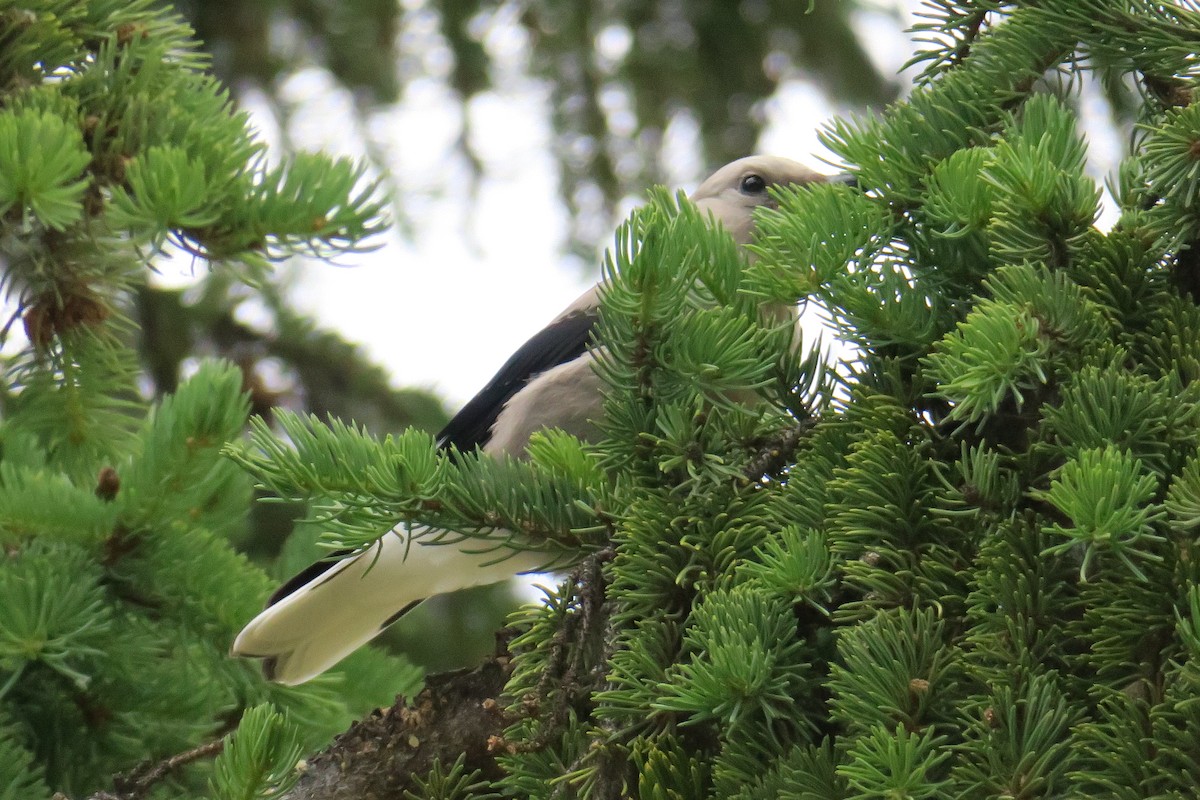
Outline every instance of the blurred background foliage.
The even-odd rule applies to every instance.
[[[607,0],[600,2],[461,0],[311,2],[307,0],[186,0],[177,4],[215,58],[216,73],[234,88],[252,85],[271,96],[281,80],[301,69],[317,66],[354,94],[358,114],[400,101],[409,82],[439,71],[462,104],[502,81],[489,35],[497,26],[515,22],[522,35],[528,73],[549,84],[561,197],[573,216],[600,212],[607,227],[616,202],[665,178],[660,166],[665,132],[674,120],[686,117],[697,127],[701,163],[718,165],[752,152],[765,121],[763,104],[783,81],[801,74],[817,82],[831,97],[850,105],[879,107],[897,96],[900,84],[879,72],[851,23],[852,12],[868,4],[852,0]],[[462,136],[462,154],[477,164],[469,135]],[[596,241],[575,242],[592,252]]]
[[[394,215],[401,235],[412,229],[403,184],[390,172],[383,146],[370,140],[371,117],[404,104],[406,88],[423,79],[440,79],[460,106],[510,80],[514,62],[524,78],[541,82],[546,92],[561,205],[567,210],[566,248],[590,262],[611,231],[622,199],[640,196],[647,186],[665,181],[664,149],[680,145],[668,132],[674,125],[689,130],[690,159],[706,167],[751,153],[767,120],[765,105],[783,82],[802,76],[842,107],[877,108],[899,95],[900,82],[880,72],[852,20],[856,11],[882,7],[870,2],[819,0],[607,0],[603,2],[555,2],[551,0],[179,0],[177,8],[196,30],[217,74],[240,99],[253,95],[257,114],[267,109],[286,149],[295,105],[284,88],[290,78],[316,69],[351,99],[352,118],[335,124],[362,136],[367,156],[392,190]],[[172,391],[196,356],[219,355],[241,364],[256,412],[267,415],[275,405],[353,420],[380,434],[412,425],[435,431],[449,418],[440,398],[424,390],[401,388],[358,348],[289,307],[285,281],[250,289],[225,272],[197,270],[199,281],[183,290],[152,285],[140,291],[135,314],[144,332],[140,350],[156,396]],[[470,665],[492,649],[492,636],[517,601],[509,587],[488,587],[430,601],[387,634],[390,645],[430,670]],[[303,509],[257,503],[245,548],[282,580],[317,557],[316,530],[293,525]],[[482,167],[467,113],[456,149],[478,181]]]

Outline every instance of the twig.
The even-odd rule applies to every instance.
[[[960,43],[948,59],[948,66],[952,68],[961,65],[969,55],[972,45],[977,38],[987,15],[991,9],[981,9],[972,14],[966,33]]]
[[[224,739],[217,739],[170,757],[156,764],[142,765],[127,773],[114,777],[114,792],[101,791],[90,796],[89,800],[140,800],[148,795],[151,789],[159,782],[180,768],[198,760],[215,756],[222,752],[224,747]]]
[[[815,419],[804,419],[791,428],[781,432],[768,441],[767,445],[750,461],[743,473],[744,479],[749,483],[759,482],[764,476],[777,475],[786,466],[797,448],[816,424]]]

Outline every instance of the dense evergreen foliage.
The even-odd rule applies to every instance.
[[[407,519],[545,549],[548,562],[582,561],[572,578],[515,618],[505,734],[478,763],[450,759],[391,788],[395,797],[696,798],[1191,797],[1200,783],[1200,581],[1195,531],[1200,520],[1200,280],[1193,248],[1200,235],[1200,117],[1193,102],[1200,6],[1132,0],[1047,0],[1037,3],[933,2],[919,88],[880,115],[834,124],[824,137],[859,182],[784,193],[779,211],[762,213],[752,260],[681,198],[659,191],[620,228],[606,264],[603,326],[606,438],[591,447],[552,431],[536,440],[527,464],[445,456],[418,430],[378,439],[357,426],[281,411],[240,437],[248,412],[241,371],[208,362],[161,402],[142,401],[128,323],[133,291],[164,241],[207,255],[240,276],[265,281],[265,261],[292,250],[349,248],[376,227],[376,201],[353,166],[312,156],[270,168],[175,21],[143,4],[59,3],[2,12],[0,202],[5,281],[30,344],[9,361],[0,454],[0,797],[83,796],[132,766],[232,734],[216,762],[153,785],[154,796],[267,797],[292,781],[295,758],[348,717],[412,684],[410,671],[369,650],[310,690],[270,688],[223,652],[270,582],[235,551],[255,481],[287,500],[306,500],[329,545],[363,544]],[[1138,130],[1113,186],[1121,216],[1108,232],[1094,228],[1100,197],[1071,105],[1074,75],[1094,67],[1139,87]],[[832,372],[767,304],[820,306],[857,356]]]
[[[0,9],[0,259],[12,316],[7,320],[3,420],[0,430],[0,700],[0,797],[33,800],[57,790],[81,796],[144,761],[162,759],[234,730],[247,709],[256,708],[213,773],[217,797],[240,797],[273,773],[260,765],[293,766],[296,741],[313,748],[365,710],[417,684],[416,668],[371,652],[313,689],[299,692],[265,684],[253,666],[226,657],[231,637],[257,609],[274,581],[234,549],[247,535],[253,493],[250,479],[220,452],[241,435],[250,412],[251,373],[225,362],[202,362],[160,402],[147,402],[147,374],[177,379],[176,368],[142,373],[133,318],[148,274],[169,247],[201,255],[228,276],[264,281],[269,263],[292,252],[343,253],[379,227],[380,198],[355,164],[307,155],[274,167],[205,66],[187,27],[149,2],[53,2]],[[184,775],[182,786],[203,787],[204,775]],[[167,782],[159,791],[184,790]]]

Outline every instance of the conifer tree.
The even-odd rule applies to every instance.
[[[231,455],[280,496],[310,499],[332,545],[364,545],[393,523],[417,520],[483,540],[513,531],[552,554],[578,552],[581,562],[565,583],[519,615],[500,662],[491,719],[467,742],[447,736],[443,750],[394,734],[427,723],[469,683],[434,684],[415,712],[396,709],[393,735],[375,719],[310,767],[291,797],[739,798],[1189,797],[1200,783],[1200,592],[1195,532],[1200,513],[1197,395],[1200,331],[1195,257],[1200,139],[1194,92],[1200,9],[1194,2],[1051,0],[1035,3],[936,1],[922,24],[921,76],[913,95],[877,116],[832,125],[824,140],[858,177],[859,187],[823,185],[783,194],[779,213],[763,212],[752,264],[681,199],[659,192],[621,228],[607,261],[603,321],[606,438],[592,447],[551,431],[535,442],[527,465],[468,457],[451,464],[426,436],[411,433],[381,441],[302,417],[285,417],[286,445],[262,425]],[[1138,85],[1137,132],[1112,186],[1121,217],[1108,232],[1095,228],[1101,191],[1084,171],[1087,148],[1072,110],[1075,76],[1091,68]],[[858,356],[832,374],[776,320],[759,317],[761,299],[820,305]],[[763,396],[761,406],[728,402],[747,389]]]
[[[235,441],[246,415],[239,373],[224,364],[205,364],[169,399],[148,408],[134,382],[124,306],[147,261],[168,239],[264,280],[264,260],[294,248],[346,247],[371,230],[375,210],[352,165],[312,157],[269,169],[173,20],[141,3],[56,3],[44,13],[4,12],[0,152],[5,277],[31,345],[9,370],[0,472],[4,567],[0,574],[0,798],[85,794],[137,760],[226,741],[215,766],[149,785],[130,774],[115,793],[254,798],[290,788],[290,797],[564,798],[1189,797],[1200,783],[1200,603],[1195,532],[1200,516],[1196,377],[1200,377],[1197,262],[1200,119],[1193,102],[1200,9],[1194,2],[1047,0],[1038,4],[937,0],[925,24],[919,88],[879,116],[835,124],[825,138],[860,183],[789,192],[762,218],[753,264],[681,198],[659,192],[620,229],[606,264],[604,440],[590,447],[551,431],[535,441],[528,464],[443,456],[420,431],[376,439],[357,426],[280,412],[282,437],[256,419],[248,444]],[[263,686],[246,666],[222,659],[223,644],[264,595],[269,582],[229,546],[251,494],[241,467],[280,497],[305,501],[331,546],[364,545],[398,522],[418,520],[485,540],[512,535],[577,564],[564,584],[515,618],[504,656],[472,675],[431,679],[422,707],[367,719],[298,777],[292,764],[366,687],[387,695],[401,683],[391,663],[364,651],[350,681],[303,692]],[[1110,231],[1095,229],[1099,189],[1085,173],[1070,76],[1095,68],[1139,86],[1138,130],[1113,187],[1121,218]],[[781,322],[758,315],[762,298],[821,306],[858,356],[833,372]],[[432,726],[457,696],[479,711],[467,741]],[[731,403],[752,389],[764,403]]]
[[[327,254],[351,251],[381,227],[380,197],[361,166],[306,154],[275,166],[207,69],[189,29],[153,2],[46,2],[0,6],[0,256],[10,315],[3,328],[5,377],[0,449],[0,798],[28,800],[112,789],[127,797],[255,797],[292,775],[298,753],[322,743],[351,719],[420,680],[411,664],[368,652],[321,685],[300,692],[265,684],[252,666],[227,658],[230,639],[260,605],[273,580],[234,548],[246,535],[252,483],[220,450],[242,434],[251,409],[244,371],[226,362],[201,362],[172,393],[153,403],[140,370],[135,310],[151,269],[162,268],[171,252],[190,254],[230,280],[267,282],[271,262],[296,252]]]

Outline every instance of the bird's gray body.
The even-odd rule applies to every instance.
[[[263,658],[268,677],[285,684],[300,684],[326,670],[375,636],[408,609],[426,597],[499,581],[544,566],[545,556],[534,552],[476,552],[479,543],[423,545],[418,535],[429,531],[394,530],[385,534],[373,548],[329,565],[315,565],[282,588],[265,610],[246,625],[231,647],[235,655]],[[463,451],[479,447],[485,454],[521,456],[534,432],[556,427],[586,440],[594,437],[602,406],[603,384],[593,368],[594,356],[589,347],[592,327],[598,316],[599,288],[594,286],[572,303],[541,332],[520,348],[481,392],[447,426],[439,440],[442,445]],[[768,192],[770,186],[819,182],[826,178],[791,160],[770,156],[754,156],[729,163],[703,182],[692,195],[692,200],[743,245],[752,239],[755,208],[774,203]]]

